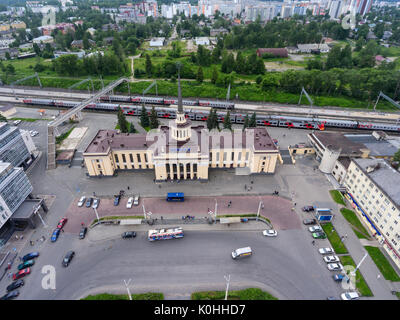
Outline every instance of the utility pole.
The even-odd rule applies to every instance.
[[[359,263],[356,267],[354,271],[351,273],[355,276],[356,275],[356,271],[358,270],[362,263],[368,255],[368,253],[365,253],[365,254]]]
[[[258,221],[260,213],[261,206],[262,208],[263,206],[263,202],[261,201],[260,200],[259,205],[257,215],[256,221]]]
[[[215,212],[214,210],[215,216],[215,225],[217,221],[217,201],[215,198]]]
[[[129,288],[129,284],[131,281],[131,279],[129,279],[127,283],[125,279],[124,282],[128,293],[129,299],[132,300],[132,298]]]
[[[227,300],[228,296],[228,293],[230,281],[230,275],[226,276],[224,276],[224,277],[227,282],[226,290],[225,295],[225,299],[223,300]]]

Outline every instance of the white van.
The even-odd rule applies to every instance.
[[[235,259],[244,257],[248,257],[252,255],[252,251],[251,247],[243,247],[245,248],[240,248],[233,251],[232,254],[232,258]]]
[[[344,300],[355,300],[359,299],[359,296],[357,292],[345,292],[347,293],[342,293],[341,295],[341,299]]]

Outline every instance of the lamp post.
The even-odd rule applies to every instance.
[[[95,212],[97,218],[97,222],[99,222],[99,218],[98,213],[96,208],[93,208]]]
[[[259,204],[257,215],[256,221],[260,220],[259,219],[260,212],[261,208],[265,207],[264,206],[262,201],[260,201]]]
[[[215,217],[215,225],[217,221],[217,201],[215,198],[215,213],[214,211]]]
[[[125,279],[124,282],[128,293],[129,299],[132,300],[132,298],[129,288],[129,284],[131,281],[131,279],[129,279],[127,283]]]
[[[358,270],[362,263],[368,255],[367,251],[359,263],[356,267],[354,271],[352,271],[352,275],[354,276],[356,275],[356,271]]]
[[[230,281],[230,275],[226,276],[224,276],[224,277],[227,282],[226,290],[225,295],[225,299],[223,300],[227,300],[228,296],[229,285]]]

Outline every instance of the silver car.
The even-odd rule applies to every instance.
[[[82,196],[79,201],[78,203],[78,207],[82,207],[85,202],[86,197],[84,196]]]
[[[136,195],[134,199],[134,206],[138,206],[139,204],[139,195]]]
[[[329,255],[331,256],[326,256],[323,258],[326,263],[333,263],[340,262],[339,258],[335,255]]]

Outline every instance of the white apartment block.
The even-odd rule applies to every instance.
[[[383,159],[352,159],[347,171],[347,175],[344,184],[347,190],[347,198],[352,202],[356,212],[361,218],[369,229],[380,242],[382,246],[398,267],[400,267],[400,173],[391,167],[387,161]]]

